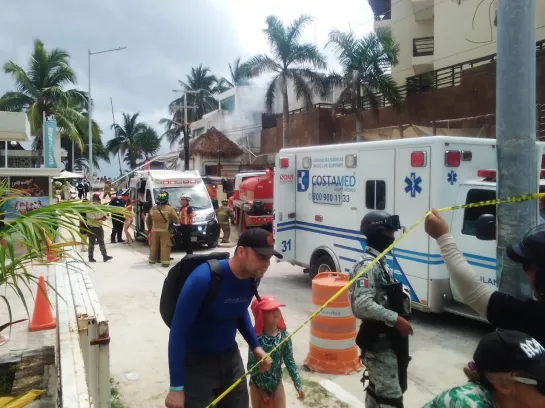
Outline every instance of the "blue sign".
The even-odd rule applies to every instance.
[[[55,157],[56,130],[57,126],[56,121],[46,121],[44,125],[44,164],[45,168],[57,168],[57,165]]]
[[[456,172],[452,171],[451,171],[448,173],[447,180],[449,184],[454,185],[457,181],[457,176]]]
[[[423,182],[420,176],[417,177],[415,173],[411,173],[410,176],[405,178],[405,185],[406,183],[405,192],[410,194],[411,197],[414,198],[416,197],[416,193],[421,193],[423,188],[419,185]]]
[[[309,176],[309,170],[298,170],[297,173],[297,191],[300,192],[305,192],[308,190],[309,186],[310,177]]]

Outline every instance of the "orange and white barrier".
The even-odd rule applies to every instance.
[[[338,298],[311,320],[311,334],[309,352],[304,365],[313,371],[330,374],[349,374],[360,371],[362,367],[359,356],[359,349],[354,342],[357,334],[356,320],[352,313],[347,292],[346,290]],[[319,274],[312,280],[312,303],[319,308],[348,282],[348,276],[342,273],[328,272]]]

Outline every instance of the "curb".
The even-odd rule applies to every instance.
[[[337,384],[327,379],[316,377],[311,379],[316,382],[329,392],[338,400],[343,402],[347,404],[353,408],[365,408],[365,404],[359,399],[353,395]]]

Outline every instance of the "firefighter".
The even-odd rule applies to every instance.
[[[362,351],[362,361],[366,368],[362,382],[369,380],[366,396],[365,406],[369,408],[403,407],[403,395],[407,387],[407,370],[409,359],[408,336],[413,334],[411,325],[408,320],[410,316],[410,298],[402,284],[396,281],[391,270],[387,265],[385,258],[381,258],[370,270],[356,281],[349,289],[349,298],[354,316],[362,321],[356,342]],[[372,211],[365,215],[361,223],[360,232],[367,237],[367,246],[361,258],[350,273],[351,280],[356,275],[394,242],[394,232],[400,229],[399,217],[383,211]]]
[[[223,232],[223,236],[222,243],[229,243],[229,241],[231,230],[230,221],[233,221],[234,217],[234,213],[233,209],[229,207],[229,203],[227,199],[222,199],[222,206],[216,210],[216,214],[220,227]]]
[[[170,264],[170,254],[172,246],[172,241],[169,226],[177,221],[177,215],[175,210],[168,204],[169,196],[168,192],[161,190],[157,196],[157,205],[151,208],[146,220],[148,231],[151,231],[149,262],[151,264],[155,264],[158,258],[160,252],[162,266],[167,268]]]
[[[192,254],[193,252],[191,238],[193,226],[193,208],[189,204],[191,197],[187,195],[182,195],[180,199],[181,201],[181,207],[179,215],[179,220],[181,231],[183,246],[187,254]]]

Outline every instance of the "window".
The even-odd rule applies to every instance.
[[[367,209],[379,210],[383,210],[387,207],[385,206],[386,194],[386,185],[385,181],[381,180],[367,180],[366,183],[365,193],[366,195],[365,200]]]
[[[466,208],[464,211],[464,216],[462,230],[462,234],[474,236],[476,235],[476,224],[479,217],[484,214],[491,214],[496,216],[496,206],[482,206],[484,207]],[[467,192],[466,204],[475,203],[483,201],[492,200],[496,199],[496,190],[472,189]]]

